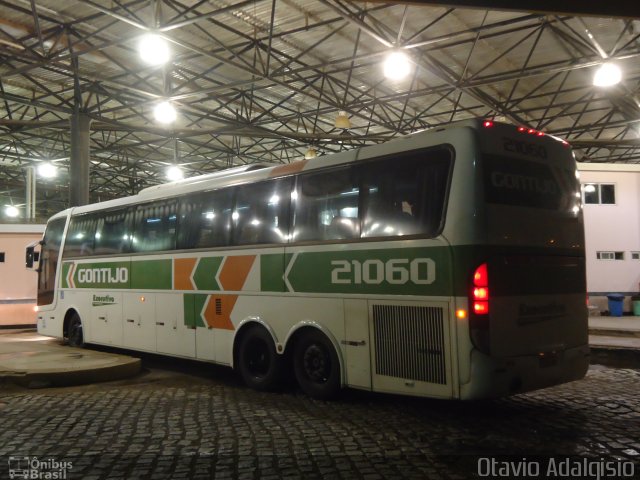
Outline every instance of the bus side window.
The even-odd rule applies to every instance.
[[[364,186],[362,190],[366,192],[364,207],[363,237],[389,237],[411,235],[433,236],[437,234],[442,221],[444,202],[449,176],[450,160],[446,158],[450,154],[445,150],[417,152],[405,157],[376,161],[362,167],[364,172]]]
[[[63,257],[73,257],[88,256],[94,254],[94,240],[97,222],[97,215],[85,215],[72,216],[70,223],[65,242],[63,253]]]
[[[176,211],[177,203],[174,199],[167,201],[161,201],[139,206],[135,214],[134,236],[132,242],[132,251],[137,252],[162,251],[175,249],[176,243],[176,237],[177,215]]]
[[[360,234],[359,207],[359,188],[352,168],[348,167],[329,171],[301,175],[298,179],[298,185],[295,197],[293,241],[303,241],[345,239],[359,238]]]
[[[130,236],[126,226],[126,209],[104,212],[98,222],[95,237],[95,247],[94,251],[95,255],[119,254],[128,251]]]
[[[186,249],[216,247],[229,245],[229,239],[231,227],[231,220],[233,193],[232,187],[221,190],[189,195],[181,200],[180,204],[179,223],[178,249]]]
[[[289,231],[289,216],[291,192],[293,182],[292,178],[283,178],[239,187],[233,215],[234,225],[233,241],[237,245],[272,243],[287,243]]]

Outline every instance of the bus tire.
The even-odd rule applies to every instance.
[[[341,389],[340,366],[338,356],[332,343],[327,336],[317,329],[309,329],[301,333],[294,346],[294,356],[293,360],[295,376],[302,390],[310,397],[321,400],[329,400],[337,397]]]
[[[276,353],[275,345],[271,336],[266,329],[258,325],[251,325],[243,334],[240,340],[238,351],[238,370],[244,382],[248,387],[261,391],[270,391],[275,389],[280,386],[283,365],[281,356]]]
[[[68,345],[74,347],[80,348],[84,346],[83,330],[82,326],[82,322],[80,317],[77,313],[73,313],[69,321],[68,330]]]

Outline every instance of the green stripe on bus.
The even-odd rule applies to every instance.
[[[206,326],[201,314],[208,295],[202,294],[184,294],[183,308],[184,310],[184,322],[187,327],[193,328]]]
[[[534,294],[561,293],[575,293],[584,291],[584,253],[583,249],[569,250],[565,249],[500,246],[465,245],[449,247],[445,246],[333,251],[322,251],[279,254],[265,254],[260,256],[260,291],[280,293],[288,292],[356,295],[373,294],[379,295],[468,296],[473,271],[479,264],[493,260],[494,270],[502,272],[492,280],[494,295],[516,295],[523,291]],[[81,263],[63,262],[60,285],[65,288],[172,290],[172,258],[163,259]],[[221,291],[221,287],[216,280],[225,256],[201,257],[193,274],[196,291]],[[576,268],[556,268],[553,260],[538,262],[535,257],[540,259],[557,257],[576,258]],[[504,262],[508,259],[528,258],[535,263],[509,267]],[[194,322],[205,325],[199,316],[207,297],[203,296],[196,296],[199,310],[194,315]]]
[[[168,290],[172,289],[172,259],[161,259],[157,260],[131,261],[131,289],[145,289]]]
[[[285,256],[282,254],[266,254],[260,256],[261,287],[261,291],[266,292],[283,292],[287,291],[283,276],[285,264]]]
[[[197,290],[219,290],[221,289],[216,280],[216,276],[224,257],[201,257],[194,272],[193,277],[194,283]]]
[[[195,328],[194,305],[194,295],[190,294],[183,294],[183,312],[184,322],[185,326]]]
[[[450,249],[446,247],[433,247],[429,248],[411,248],[337,251],[331,252],[304,252],[293,257],[285,279],[293,292],[318,293],[413,295],[452,295],[452,286]]]
[[[118,261],[116,262],[76,263],[72,281],[75,288],[110,289],[108,288],[125,289],[132,288],[130,270],[129,272],[130,261]],[[70,261],[69,266],[74,264]],[[66,279],[69,270],[67,269]]]
[[[208,295],[202,294],[198,294],[194,296],[194,305],[195,323],[196,327],[205,327],[207,326],[205,322],[202,314]]]
[[[64,262],[62,266],[60,284],[61,284],[61,288],[69,288],[67,277],[69,273],[69,269],[71,268],[72,264],[72,262]]]

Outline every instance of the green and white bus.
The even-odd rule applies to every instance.
[[[342,387],[429,397],[469,399],[503,396],[579,379],[585,375],[589,363],[583,218],[575,158],[566,142],[534,130],[477,119],[423,132],[378,145],[278,166],[253,165],[149,188],[131,197],[68,209],[49,219],[40,252],[37,326],[40,334],[67,338],[70,345],[98,344],[218,363],[236,368],[248,386],[261,390],[275,389],[286,376],[294,376],[305,393],[316,398],[333,398]]]

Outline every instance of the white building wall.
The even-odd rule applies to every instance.
[[[628,295],[640,292],[640,260],[631,259],[631,252],[640,252],[640,165],[602,164],[586,164],[579,164],[580,183],[607,183],[615,185],[616,204],[612,205],[584,204],[587,269],[587,289],[590,294],[622,293]],[[624,260],[598,260],[597,251],[624,251]]]
[[[25,265],[25,253],[27,245],[39,241],[42,237],[45,225],[0,224],[0,252],[5,253],[5,261],[0,263],[0,328],[8,326],[35,325],[35,318],[34,307],[36,302],[37,286],[37,273],[34,269],[28,270]]]

